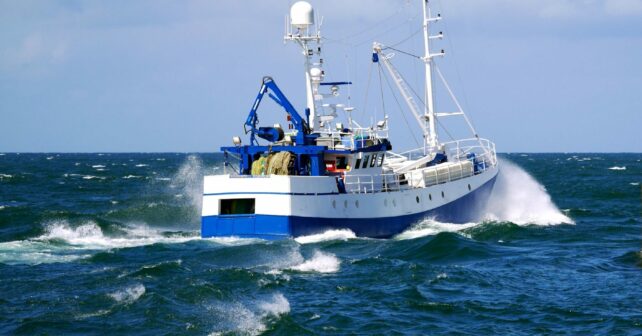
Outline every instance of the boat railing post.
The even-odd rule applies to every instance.
[[[371,192],[374,193],[374,177],[375,176],[371,175]]]

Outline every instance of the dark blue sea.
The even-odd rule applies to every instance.
[[[641,210],[642,154],[502,154],[501,172],[488,206],[478,221],[460,225],[426,220],[394,238],[385,240],[357,238],[350,231],[333,231],[294,240],[199,239],[201,180],[204,174],[223,174],[220,154],[32,154],[0,153],[0,334],[13,335],[183,335],[313,335],[317,334],[440,335],[642,335],[642,229]]]

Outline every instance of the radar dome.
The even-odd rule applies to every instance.
[[[314,11],[312,7],[308,2],[304,1],[298,1],[291,6],[290,13],[291,25],[300,28],[304,29],[309,26],[314,24]]]

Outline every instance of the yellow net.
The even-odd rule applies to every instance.
[[[285,151],[281,152],[273,153],[265,157],[261,157],[253,162],[251,170],[252,175],[288,175],[290,163],[292,159],[292,153]]]

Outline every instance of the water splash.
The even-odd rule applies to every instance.
[[[269,318],[284,315],[290,312],[290,304],[283,294],[277,292],[269,298],[246,303],[236,302],[220,302],[205,308],[212,312],[218,323],[218,327],[209,335],[237,334],[246,335],[259,335],[266,331]]]
[[[189,207],[190,206],[193,210],[193,216],[192,220],[200,219],[200,215],[202,207],[203,179],[204,173],[203,165],[201,159],[195,155],[189,155],[186,160],[171,179],[170,188],[178,190]]]
[[[106,235],[97,223],[88,221],[75,226],[64,220],[59,220],[46,223],[43,228],[45,232],[41,235],[32,239],[4,242],[0,242],[0,263],[11,264],[26,264],[30,265],[48,263],[69,262],[90,257],[98,251],[116,248],[125,248],[149,245],[160,243],[169,244],[181,243],[201,238],[195,233],[188,236],[181,234],[164,232],[158,229],[151,228],[143,224],[130,224],[122,228],[123,234],[116,236]]]
[[[512,222],[518,225],[526,225],[530,224],[541,225],[574,224],[573,220],[562,213],[554,203],[544,187],[523,169],[507,160],[500,160],[500,172],[498,176],[492,193],[488,201],[483,220]]]
[[[339,269],[340,261],[335,255],[319,251],[315,251],[315,252],[312,258],[303,262],[303,263],[290,267],[291,270],[303,272],[333,273],[336,273]]]
[[[340,240],[344,241],[356,238],[355,233],[348,229],[344,229],[340,230],[329,230],[323,233],[297,237],[294,240],[301,244],[305,244],[316,243],[326,241]]]
[[[459,224],[439,222],[433,219],[427,219],[416,225],[415,225],[394,237],[395,240],[405,240],[418,238],[430,235],[435,235],[442,232],[457,232],[467,237],[469,236],[461,232],[464,230],[481,224],[482,223],[473,223]]]
[[[127,305],[132,303],[139,299],[146,291],[146,287],[142,284],[137,284],[115,292],[108,295],[110,297],[118,303],[122,303]]]

